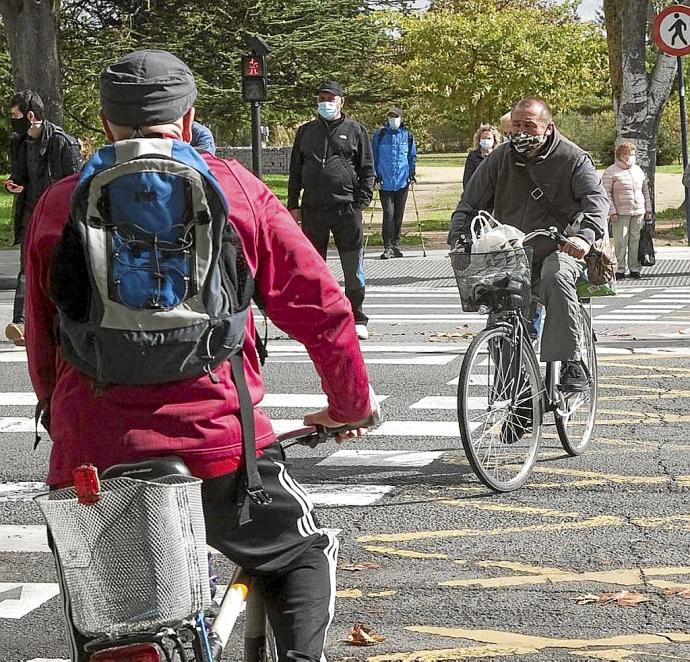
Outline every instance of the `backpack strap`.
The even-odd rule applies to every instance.
[[[267,505],[273,500],[263,487],[256,460],[256,450],[253,408],[244,373],[243,357],[242,353],[233,353],[229,359],[231,366],[233,378],[238,394],[240,409],[240,415],[243,438],[244,468],[246,479],[246,495],[257,505]],[[243,501],[239,524],[241,526],[251,521],[250,510],[250,504],[245,497]]]

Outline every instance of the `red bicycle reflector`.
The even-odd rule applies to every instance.
[[[142,643],[105,649],[90,656],[90,662],[162,662],[164,659],[163,652],[159,646],[154,643]]]
[[[73,472],[73,476],[75,489],[79,503],[89,505],[96,503],[100,498],[101,489],[100,488],[100,482],[98,474],[98,470],[93,464],[87,464],[77,467]]]

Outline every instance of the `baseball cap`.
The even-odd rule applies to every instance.
[[[345,97],[345,91],[343,87],[337,81],[329,80],[321,82],[317,89],[316,93],[327,92],[341,97]]]
[[[131,52],[124,56],[117,62],[108,66],[100,76],[100,99],[105,116],[115,124],[132,127],[149,126],[178,120],[193,106],[197,93],[193,75],[185,63],[168,51],[152,49],[144,49]]]
[[[391,107],[388,111],[387,115],[396,115],[394,116],[402,117],[402,111],[400,108],[396,107]]]

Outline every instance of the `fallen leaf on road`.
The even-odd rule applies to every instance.
[[[623,607],[631,607],[636,606],[641,603],[649,601],[647,597],[639,593],[625,591],[621,591],[616,593],[608,592],[597,594],[588,593],[577,597],[575,602],[579,605],[596,604],[610,604],[615,603]]]
[[[380,563],[368,561],[364,561],[360,562],[342,563],[337,567],[341,570],[352,571],[360,571],[365,570],[376,569],[380,568]]]
[[[375,634],[371,627],[360,623],[355,623],[346,640],[352,645],[359,646],[372,646],[385,640],[385,637]]]
[[[685,598],[690,600],[690,588],[684,587],[672,587],[664,590],[665,595],[670,596],[677,596]]]

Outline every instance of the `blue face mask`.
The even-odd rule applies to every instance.
[[[318,111],[320,116],[327,120],[332,120],[337,116],[338,112],[338,107],[336,101],[325,101],[318,103]]]

